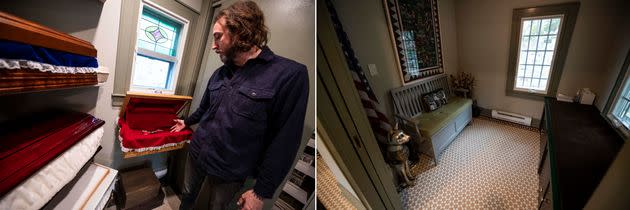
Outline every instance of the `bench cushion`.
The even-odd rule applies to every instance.
[[[449,102],[438,109],[427,113],[422,113],[422,114],[411,119],[414,123],[418,124],[421,132],[423,136],[428,137],[432,136],[448,123],[452,121],[457,116],[464,111],[468,107],[472,105],[472,100],[470,99],[458,97],[454,97],[450,99],[449,98]]]

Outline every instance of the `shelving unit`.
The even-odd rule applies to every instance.
[[[294,169],[289,175],[289,179],[283,187],[283,191],[271,209],[278,210],[306,209],[313,200],[315,187],[315,141],[314,136],[311,136],[303,152],[299,154],[298,161]]]

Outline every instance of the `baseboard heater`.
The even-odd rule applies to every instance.
[[[492,118],[503,120],[516,123],[528,126],[531,126],[532,117],[525,116],[518,114],[501,111],[496,110],[492,110]]]

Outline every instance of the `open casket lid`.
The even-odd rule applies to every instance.
[[[179,132],[168,132],[171,126],[176,123],[172,120],[177,118],[178,115],[193,98],[188,96],[156,94],[133,92],[127,92],[124,102],[119,115],[120,118],[118,123],[120,127],[119,139],[121,142],[121,149],[123,149],[123,157],[128,158],[180,149],[185,145],[182,142],[174,141],[182,136],[190,136],[192,132],[189,127]],[[146,132],[151,133],[156,132],[158,133],[147,136]]]
[[[175,95],[157,94],[146,93],[134,92],[127,92],[123,105],[121,109],[119,117],[122,119],[126,119],[125,116],[128,109],[131,110],[136,108],[149,106],[160,103],[158,104],[168,105],[172,106],[174,112],[173,114],[177,115],[192,99],[192,97],[188,96]]]

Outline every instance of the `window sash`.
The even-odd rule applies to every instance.
[[[134,90],[157,92],[169,91],[173,85],[173,76],[175,64],[176,63],[156,58],[138,53],[135,57],[135,60],[137,60],[137,57],[140,56],[150,59],[157,60],[165,62],[169,64],[168,70],[166,74],[166,77],[164,82],[164,86],[148,86],[139,84],[135,84],[133,83],[137,72],[134,72],[131,79],[131,89]],[[134,66],[137,65],[134,60]]]
[[[150,1],[144,0],[140,6],[136,29],[135,29],[138,33],[135,38],[136,42],[141,42],[139,36],[146,36],[140,26],[140,22],[143,17],[143,14],[149,14],[150,17],[158,20],[175,27],[175,36],[173,39],[173,43],[172,54],[165,54],[141,47],[140,48],[139,43],[135,43],[135,55],[133,56],[131,77],[129,84],[129,90],[145,92],[170,94],[174,94],[177,86],[177,82],[180,71],[180,67],[182,56],[183,44],[179,44],[185,42],[188,28],[188,21],[169,11]],[[136,62],[136,56],[142,56],[171,63],[170,64],[165,88],[150,87],[139,85],[135,85],[133,79],[139,69]]]
[[[521,25],[518,36],[517,50],[515,70],[513,86],[513,90],[517,91],[542,94],[547,94],[551,83],[551,76],[553,72],[553,68],[557,55],[559,40],[562,31],[562,27],[565,21],[564,14],[554,15],[526,17],[520,18]],[[550,39],[554,35],[555,40],[553,50],[549,50],[548,42],[545,42],[545,47],[538,46],[540,43],[540,38]],[[559,18],[559,23],[553,34],[551,30],[551,25],[553,20]],[[547,33],[543,33],[543,20],[549,20],[549,28],[547,29]],[[537,26],[537,34],[533,34],[532,32],[536,26],[533,23],[538,20],[540,20]],[[531,38],[536,38],[534,50],[531,47],[532,42]],[[530,21],[529,30],[524,31],[526,25],[526,21]],[[551,61],[545,64],[548,54],[551,53]],[[523,70],[523,76],[519,76],[521,66],[526,66]],[[527,49],[522,49],[526,37],[527,39]],[[540,58],[540,62],[537,62],[537,58],[540,54],[542,53],[543,58]],[[544,81],[544,89],[538,89]],[[533,66],[529,72],[527,66]],[[548,71],[544,71],[546,67],[550,67]],[[524,86],[526,82],[530,82],[528,86]],[[532,83],[536,82],[537,89]],[[533,54],[534,58],[528,58]],[[521,60],[524,55],[525,61]],[[542,72],[547,72],[546,76]]]
[[[614,106],[610,109],[610,113],[614,118],[616,120],[625,127],[626,131],[630,129],[630,116],[630,85],[628,79],[628,75],[626,75],[624,79],[623,85],[621,90],[615,99]]]

